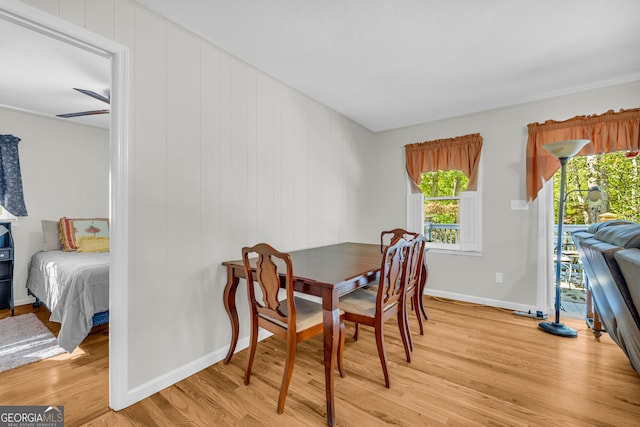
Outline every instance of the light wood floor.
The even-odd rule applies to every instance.
[[[580,332],[577,339],[556,337],[538,330],[536,320],[515,316],[509,312],[493,308],[425,298],[429,319],[424,336],[414,335],[415,347],[412,364],[406,363],[395,322],[387,323],[386,344],[390,362],[391,388],[385,389],[372,332],[363,326],[359,341],[347,340],[345,352],[346,378],[336,378],[336,411],[339,426],[497,425],[504,426],[634,426],[640,425],[640,376],[634,372],[622,351],[606,335],[596,341],[581,320],[562,319]],[[276,414],[277,396],[283,370],[283,343],[275,337],[269,338],[258,346],[251,384],[245,387],[242,382],[247,350],[237,353],[229,365],[216,364],[118,413],[108,410],[108,340],[105,327],[94,332],[72,355],[61,356],[0,374],[0,405],[64,405],[66,425],[113,426],[191,425],[200,426],[235,425],[325,426],[324,385],[320,336],[300,345],[284,414]],[[47,319],[47,313],[41,308],[40,319]],[[352,325],[347,325],[348,335],[353,331]],[[418,329],[413,318],[413,332]],[[20,307],[20,313],[31,307]]]

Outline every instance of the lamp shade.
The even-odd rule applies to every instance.
[[[584,139],[577,139],[573,140],[567,140],[554,142],[543,145],[544,148],[557,158],[569,158],[574,156],[586,145],[590,142],[590,140]]]
[[[598,207],[602,205],[604,201],[603,198],[602,192],[600,191],[598,187],[593,187],[589,189],[586,199],[587,205],[592,208]]]

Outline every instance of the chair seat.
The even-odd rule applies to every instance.
[[[301,298],[295,297],[296,311],[296,331],[299,332],[303,331],[309,328],[323,323],[322,306],[321,304]],[[287,325],[277,320],[267,316],[260,316],[285,328],[287,327]],[[284,315],[288,315],[288,309],[286,303],[286,299],[283,299],[280,306]],[[341,310],[340,315],[344,314]]]
[[[340,310],[346,312],[369,317],[375,317],[376,311],[376,303],[377,293],[365,288],[361,288],[340,298],[339,305]]]
[[[376,279],[361,289],[377,294],[379,285],[379,279]]]

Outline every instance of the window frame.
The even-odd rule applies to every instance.
[[[483,164],[481,155],[479,160],[477,188],[475,191],[468,191],[460,192],[458,196],[430,198],[428,199],[444,199],[459,200],[460,230],[460,240],[458,244],[431,243],[427,242],[426,247],[435,253],[482,256],[482,188]],[[407,174],[407,230],[424,234],[424,202],[425,198],[423,193],[411,193],[411,181]]]
[[[462,232],[461,220],[459,218],[458,224],[459,228],[458,229],[459,236],[456,244],[452,244],[439,242],[432,242],[428,240],[426,244],[430,249],[434,249],[455,250],[459,251],[461,247],[460,237]],[[427,197],[424,196],[424,192],[422,198],[423,204],[427,201],[435,201],[454,200],[458,200],[458,207],[459,217],[461,218],[462,208],[462,196],[460,196],[463,192],[460,192],[459,196],[449,196]],[[422,232],[425,233],[425,219],[423,216],[423,222]]]

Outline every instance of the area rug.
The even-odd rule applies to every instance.
[[[66,352],[62,348],[57,345],[57,339],[33,313],[30,313],[13,317],[8,317],[0,320],[0,372],[8,370],[55,356]]]

